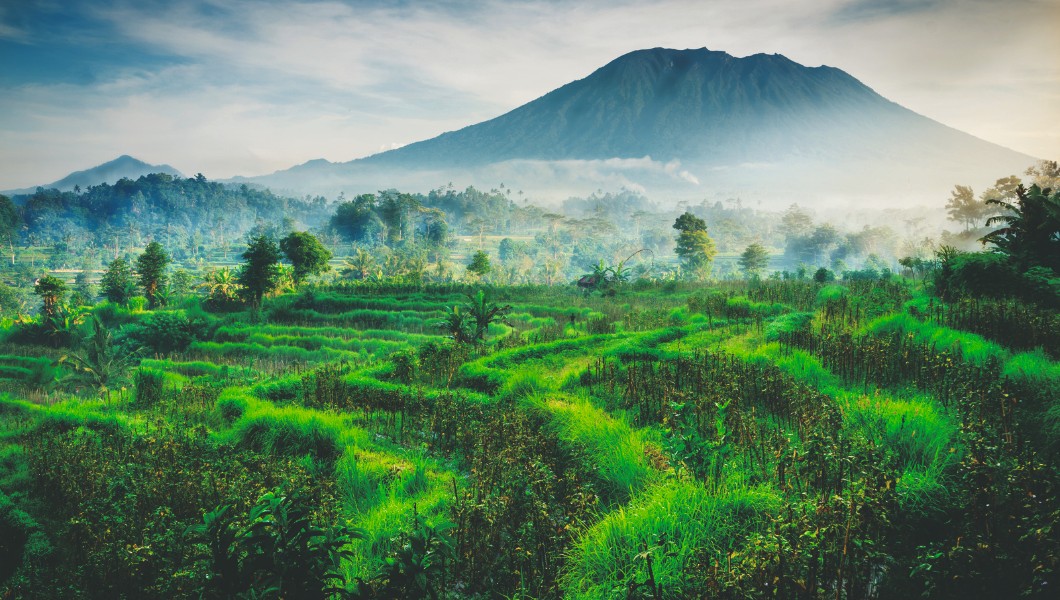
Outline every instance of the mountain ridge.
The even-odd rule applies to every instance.
[[[180,172],[168,164],[152,165],[126,154],[123,154],[114,159],[87,169],[73,172],[60,179],[48,184],[5,191],[1,193],[9,196],[31,194],[39,187],[47,189],[58,189],[62,191],[72,191],[75,187],[86,188],[104,183],[112,184],[123,178],[136,179],[143,175],[154,173],[164,173],[177,177],[184,177]]]
[[[783,194],[793,201],[864,192],[869,187],[894,197],[942,197],[955,183],[985,183],[1005,174],[1024,171],[1036,158],[990,143],[925,117],[890,100],[842,69],[826,65],[807,67],[779,54],[755,54],[741,58],[706,48],[683,50],[656,48],[626,53],[588,74],[494,118],[395,149],[343,163],[312,161],[268,175],[235,180],[316,193],[357,192],[391,187],[432,188],[446,181],[487,187],[503,182],[562,198],[566,194],[593,191],[600,186],[636,188],[681,199],[702,198],[707,192],[768,199]]]

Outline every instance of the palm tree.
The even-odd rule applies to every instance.
[[[75,380],[85,381],[98,390],[102,396],[114,382],[122,377],[138,352],[123,353],[113,342],[111,333],[97,316],[92,321],[92,333],[90,337],[82,341],[80,351],[60,358],[59,364],[68,363],[72,368],[73,372],[70,377]]]
[[[242,286],[238,282],[235,273],[228,267],[222,267],[215,270],[207,271],[203,276],[203,281],[198,287],[207,291],[207,301],[213,304],[223,305],[237,301],[239,291]]]
[[[1007,213],[987,219],[986,225],[1004,224],[1001,228],[991,232],[981,238],[981,242],[994,244],[1000,251],[1016,261],[1022,270],[1034,266],[1044,266],[1060,271],[1060,192],[1050,194],[1051,190],[1041,188],[1034,183],[1028,190],[1021,185],[1016,188],[1016,203],[1011,203],[1001,198],[991,198],[985,202],[1001,207]]]
[[[447,307],[445,317],[437,323],[438,327],[447,333],[447,335],[457,343],[470,343],[472,339],[469,332],[470,324],[467,313],[461,310],[460,305],[455,305],[451,307]]]
[[[374,257],[368,252],[362,248],[357,248],[352,259],[347,259],[343,271],[343,276],[351,276],[357,280],[363,280],[367,279],[373,270],[375,263]]]
[[[465,304],[470,317],[474,322],[474,332],[471,340],[476,343],[485,341],[489,325],[495,322],[509,324],[507,318],[512,309],[511,305],[500,305],[490,301],[484,290],[479,290],[475,296],[469,296],[469,302]]]

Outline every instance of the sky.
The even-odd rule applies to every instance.
[[[628,2],[619,0],[444,1],[100,0],[0,0],[0,189],[36,186],[127,154],[153,164],[169,164],[187,175],[201,173],[211,179],[265,174],[318,158],[342,163],[495,117],[589,73],[627,52],[650,47],[709,48],[740,56],[777,53],[808,66],[828,65],[845,70],[887,98],[942,123],[1039,158],[1060,159],[1060,0],[666,0]]]

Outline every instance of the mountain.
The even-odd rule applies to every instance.
[[[590,74],[494,119],[390,151],[346,163],[331,163],[319,160],[250,181],[278,187],[325,193],[370,191],[378,187],[421,189],[452,181],[488,186],[503,182],[515,187],[555,195],[621,185],[688,199],[723,194],[783,201],[877,195],[899,200],[922,196],[940,198],[957,183],[984,184],[1002,176],[1024,171],[1035,159],[948,127],[887,100],[846,72],[829,66],[806,67],[779,55],[758,54],[742,58],[707,49],[675,50],[658,48],[628,53]]]
[[[91,186],[103,183],[112,184],[123,178],[136,179],[143,175],[154,173],[164,173],[180,178],[184,177],[181,173],[169,165],[152,165],[127,155],[123,155],[113,160],[85,170],[74,172],[54,182],[40,186],[46,189],[54,188],[63,191],[73,190],[75,186],[85,189]],[[5,191],[4,194],[10,196],[33,193],[37,186],[29,188]]]

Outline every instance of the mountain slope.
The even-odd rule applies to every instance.
[[[844,191],[865,184],[901,194],[927,185],[936,193],[972,176],[996,177],[1026,168],[1034,159],[957,131],[890,102],[845,72],[828,66],[808,68],[779,55],[759,54],[743,58],[711,50],[673,50],[656,48],[628,53],[590,74],[494,119],[343,165],[314,161],[252,182],[294,187],[317,184],[316,190],[341,184],[369,189],[374,186],[434,185],[463,178],[484,185],[513,181],[530,190],[553,186],[606,183],[647,187],[679,196],[702,197],[706,191],[723,191],[740,195],[771,194],[781,190],[797,195],[813,195],[823,176]]]
[[[75,186],[85,189],[91,186],[103,183],[112,184],[123,178],[136,179],[143,175],[154,173],[164,173],[177,177],[184,177],[181,173],[169,165],[152,165],[127,155],[123,155],[113,160],[85,170],[74,172],[52,183],[40,186],[46,189],[54,188],[63,191],[73,190]],[[36,187],[3,192],[8,195],[29,194],[35,191]]]

